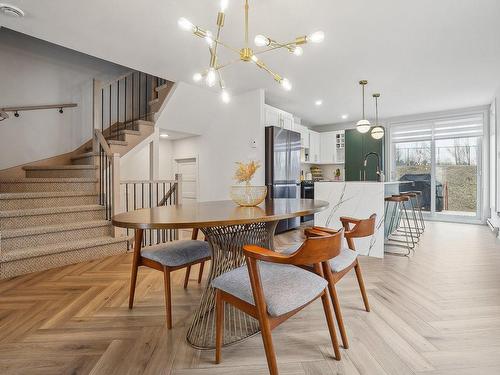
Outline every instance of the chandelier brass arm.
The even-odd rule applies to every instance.
[[[197,82],[203,79],[209,87],[213,87],[218,79],[221,92],[221,96],[224,102],[228,102],[230,99],[222,77],[221,70],[229,66],[238,62],[253,62],[259,68],[271,75],[275,81],[279,83],[286,91],[291,90],[292,86],[290,81],[272,70],[261,60],[256,56],[264,53],[283,48],[297,56],[302,55],[303,51],[301,45],[305,44],[309,42],[316,43],[322,42],[324,38],[324,32],[318,31],[306,36],[301,36],[296,38],[292,41],[285,43],[281,43],[262,35],[257,35],[254,40],[256,47],[269,47],[259,51],[255,51],[250,47],[249,40],[249,0],[244,0],[244,41],[243,48],[237,49],[220,40],[225,21],[225,14],[228,4],[228,0],[221,0],[220,7],[216,21],[217,29],[215,38],[211,32],[193,24],[185,18],[180,18],[177,23],[181,28],[187,31],[191,31],[195,36],[205,39],[208,44],[210,56],[209,67],[202,73],[196,73],[192,78]],[[238,55],[238,59],[229,61],[223,64],[218,64],[219,45]]]

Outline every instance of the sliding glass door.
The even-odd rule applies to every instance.
[[[392,180],[414,181],[414,185],[410,189],[417,190],[422,192],[421,198],[422,210],[431,212],[431,208],[432,156],[432,149],[430,141],[414,141],[410,142],[397,142],[393,143],[394,155],[393,173]]]
[[[441,207],[436,207],[436,213],[441,215],[462,216],[477,218],[480,211],[480,197],[479,193],[480,189],[480,151],[481,137],[469,137],[467,138],[460,138],[440,139],[435,141],[436,154],[435,159],[435,171],[436,189],[439,183],[443,198]]]
[[[481,173],[482,138],[484,120],[482,114],[478,115],[435,119],[422,122],[408,122],[391,125],[391,180],[414,181],[411,190],[418,190],[422,192],[422,209],[428,212],[428,216],[443,220],[464,221],[473,221],[481,219],[481,188],[482,184]]]

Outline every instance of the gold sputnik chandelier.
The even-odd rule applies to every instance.
[[[255,51],[251,48],[249,43],[248,20],[249,7],[248,0],[245,0],[244,11],[244,46],[240,49],[232,47],[221,41],[221,32],[224,25],[225,18],[225,14],[228,4],[228,0],[221,0],[220,7],[217,17],[217,30],[215,35],[208,30],[196,26],[185,18],[178,19],[178,26],[184,30],[192,32],[196,36],[205,39],[210,53],[209,67],[202,73],[198,73],[194,74],[193,79],[196,83],[204,80],[208,87],[214,87],[218,81],[221,91],[221,98],[223,102],[227,103],[231,100],[222,77],[221,70],[230,65],[241,61],[254,63],[259,68],[267,72],[287,91],[291,90],[292,86],[289,80],[269,68],[258,56],[259,55],[274,50],[282,48],[297,56],[303,55],[303,48],[300,46],[309,42],[314,43],[321,43],[324,39],[324,34],[321,30],[305,36],[300,36],[289,42],[282,43],[262,35],[255,36],[254,42],[257,47],[264,47],[260,51]],[[218,46],[223,47],[238,55],[237,59],[220,64],[218,60]]]

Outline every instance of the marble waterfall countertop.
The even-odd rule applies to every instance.
[[[376,213],[377,217],[375,234],[371,237],[356,239],[355,242],[356,249],[360,254],[380,258],[384,257],[384,205],[385,189],[386,185],[398,184],[401,182],[386,182],[364,181],[343,182],[341,181],[329,182],[315,182],[314,195],[315,199],[323,200],[329,202],[330,206],[325,210],[316,214],[314,219],[315,225],[338,229],[342,227],[339,218],[343,216],[358,218],[368,218],[371,214]]]

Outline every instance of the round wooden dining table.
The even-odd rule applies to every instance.
[[[148,229],[167,229],[200,228],[211,246],[212,260],[208,281],[202,295],[200,304],[195,313],[187,333],[187,340],[193,347],[201,349],[215,349],[215,291],[210,284],[212,280],[221,274],[246,264],[242,249],[243,245],[252,244],[274,250],[273,240],[276,227],[280,220],[309,215],[327,209],[328,202],[309,199],[267,199],[256,207],[241,207],[231,201],[217,201],[194,203],[189,203],[136,210],[114,216],[111,223],[116,226],[135,230],[135,239],[142,238],[142,231]],[[227,303],[224,318],[224,346],[229,345],[251,336],[259,332],[259,324],[257,320]],[[135,241],[132,278],[136,278],[137,268],[140,264],[141,241]]]

